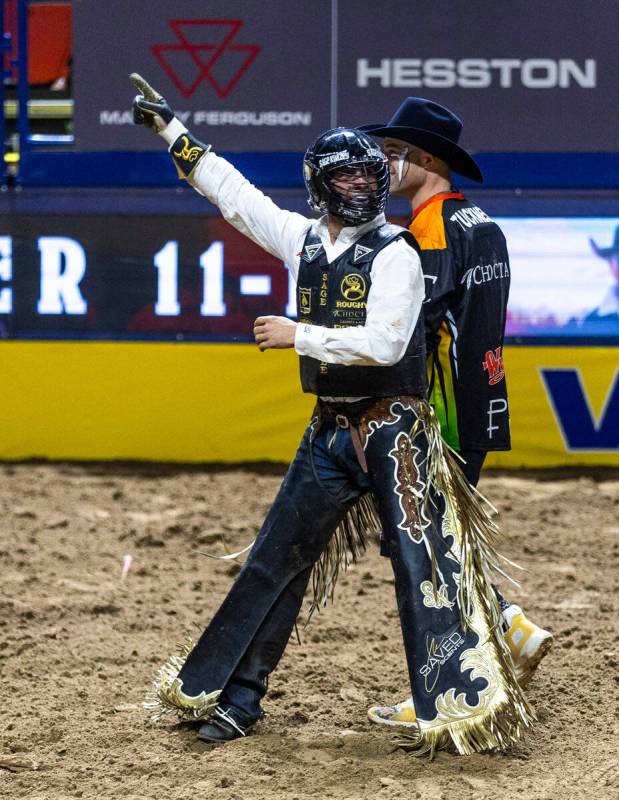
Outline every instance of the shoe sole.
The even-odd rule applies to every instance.
[[[516,668],[516,676],[520,685],[525,686],[529,683],[543,658],[548,654],[554,642],[554,637],[550,634],[541,641],[536,649],[523,664],[519,664]]]
[[[230,741],[235,741],[235,739],[228,740],[211,738],[206,736],[200,735],[198,732],[197,737],[199,740],[209,744],[213,744],[222,745],[227,743]]]
[[[403,728],[418,728],[418,723],[416,722],[395,721],[383,718],[374,713],[373,714],[374,708],[369,708],[367,714],[368,718],[373,722],[380,725]]]
[[[222,731],[223,736],[210,735],[206,733],[203,733],[200,728],[197,733],[197,738],[210,744],[224,744],[242,737],[248,734],[241,734],[237,732],[228,731],[228,727],[225,728],[218,724],[213,722],[210,727],[217,728]]]

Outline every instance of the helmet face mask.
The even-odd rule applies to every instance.
[[[389,172],[387,159],[382,152],[365,133],[352,128],[337,128],[322,134],[307,151],[304,160],[304,179],[309,194],[308,203],[316,211],[330,214],[351,225],[358,225],[371,220],[383,212],[386,203],[389,187]]]

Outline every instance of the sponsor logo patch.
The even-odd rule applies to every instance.
[[[194,163],[205,150],[203,147],[196,145],[191,146],[189,136],[183,135],[180,137],[182,145],[179,150],[173,152],[173,156],[189,163]]]
[[[495,417],[506,412],[508,407],[507,400],[503,398],[496,398],[490,400],[487,413],[488,419],[488,425],[487,429],[488,437],[491,441],[494,431],[499,430],[499,425],[494,423],[494,417]]]
[[[353,257],[353,262],[356,262],[372,251],[372,249],[358,244],[355,247]]]
[[[429,693],[433,691],[439,679],[442,666],[450,660],[453,656],[464,644],[464,638],[456,629],[442,636],[426,635],[426,642],[427,658],[426,662],[419,670],[420,675],[424,677],[424,689]]]
[[[243,26],[243,21],[238,19],[177,19],[167,22],[177,40],[174,44],[156,44],[151,47],[153,53],[182,96],[189,99],[205,81],[213,89],[219,98],[224,99],[232,92],[261,50],[261,46],[254,44],[240,44],[235,38]],[[180,74],[181,64],[186,74]]]
[[[528,89],[549,89],[576,86],[586,89],[595,89],[597,85],[597,60],[589,58],[580,61],[569,58],[556,59],[543,57],[525,59],[505,58],[486,59],[474,56],[456,60],[444,58],[381,58],[374,61],[368,58],[357,58],[357,87],[366,88],[376,82],[381,88],[430,87],[434,90],[454,88],[478,90],[496,86],[507,89],[524,87]]]
[[[616,371],[608,387],[601,410],[596,414],[593,409],[591,401],[580,370],[576,368],[542,368],[540,372],[561,434],[568,452],[615,452],[619,455],[619,370]]]
[[[460,282],[462,284],[466,284],[467,291],[473,285],[479,285],[490,282],[494,280],[501,280],[510,276],[509,265],[501,261],[493,264],[479,265],[469,269],[465,272]]]
[[[320,168],[324,168],[324,167],[334,163],[338,163],[349,159],[349,150],[344,150],[346,151],[341,151],[324,155],[325,156],[320,157],[318,163]]]
[[[327,307],[328,283],[328,273],[323,271],[322,276],[322,280],[319,293],[320,298],[319,303],[320,307]]]
[[[305,314],[309,314],[311,309],[311,289],[307,288],[303,288],[299,287],[299,308],[301,313]]]
[[[493,351],[491,350],[486,352],[484,361],[482,363],[483,370],[487,372],[489,385],[495,385],[504,379],[504,372],[502,352],[502,348],[498,347]]]
[[[363,276],[357,273],[351,273],[344,277],[341,284],[341,293],[347,300],[354,301],[359,300],[366,295],[366,282]]]
[[[315,258],[317,254],[322,248],[322,244],[317,243],[304,246],[304,256],[303,256],[306,261],[311,262]]]

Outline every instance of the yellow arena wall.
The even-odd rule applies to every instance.
[[[0,360],[3,366],[3,422],[0,435],[0,459],[112,460],[116,459],[187,462],[287,461],[292,457],[313,406],[313,398],[300,392],[296,354],[290,350],[262,353],[250,344],[203,344],[7,341],[0,343]],[[619,349],[607,347],[529,347],[511,346],[504,353],[510,399],[513,451],[491,454],[487,465],[505,467],[544,467],[568,465],[619,465]]]

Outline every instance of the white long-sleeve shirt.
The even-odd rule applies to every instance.
[[[371,286],[367,296],[366,319],[363,327],[329,328],[316,325],[298,324],[295,333],[295,350],[300,355],[312,357],[321,361],[346,365],[393,365],[403,357],[418,318],[424,297],[424,283],[419,256],[404,240],[398,239],[384,247],[373,260],[371,270]],[[318,235],[324,248],[328,262],[332,262],[369,231],[385,222],[384,214],[362,225],[343,228],[333,244],[328,231],[326,216],[316,221],[280,208],[252,184],[226,160],[210,152],[202,157],[189,179],[194,188],[218,207],[224,218],[238,230],[271,254],[285,263],[296,281],[298,275],[302,245],[310,229]],[[187,129],[175,118],[160,134],[171,146]]]

